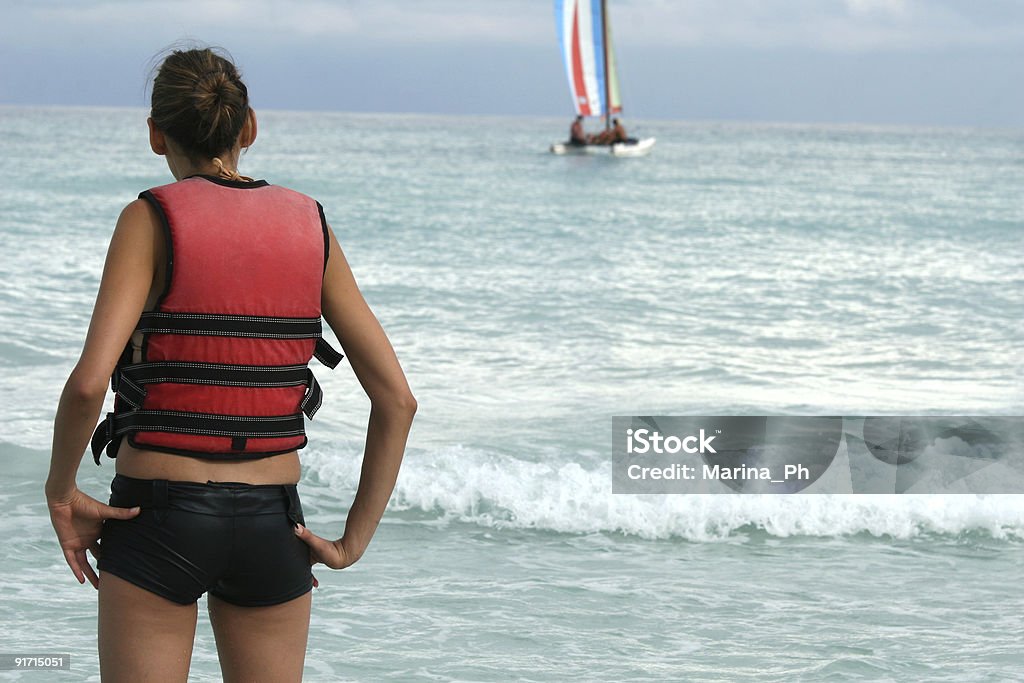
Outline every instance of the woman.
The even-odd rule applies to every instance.
[[[319,204],[302,194],[237,174],[238,155],[256,139],[257,122],[235,65],[207,48],[170,53],[154,78],[149,134],[152,151],[164,156],[176,182],[144,192],[124,209],[114,230],[84,350],[61,395],[55,422],[51,467],[45,488],[51,519],[67,562],[80,583],[88,580],[99,591],[99,662],[103,681],[187,680],[196,624],[198,596],[206,592],[224,680],[300,681],[307,639],[315,562],[337,570],[355,563],[365,551],[393,490],[416,405],[389,341],[364,300]],[[341,357],[320,338],[320,314],[336,334],[372,404],[361,478],[342,536],[333,542],[306,529],[295,485],[301,475],[297,450],[305,445],[303,414],[311,418],[320,402],[320,389],[306,364],[313,355],[332,368]],[[108,506],[77,489],[76,472],[91,435],[97,465],[104,450],[117,461]],[[115,390],[115,409],[93,433],[109,381]],[[97,559],[98,577],[86,559],[87,548]]]

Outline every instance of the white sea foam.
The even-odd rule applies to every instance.
[[[610,467],[589,468],[575,462],[531,462],[459,446],[428,452],[411,452],[404,462],[392,505],[394,510],[415,510],[435,513],[443,518],[502,528],[534,529],[570,533],[617,532],[651,539],[678,538],[699,541],[723,539],[742,531],[761,529],[773,536],[842,536],[858,534],[904,538],[930,533],[955,535],[979,531],[999,539],[1024,539],[1024,495],[612,495]],[[332,489],[354,489],[359,473],[359,458],[311,452],[304,459]]]

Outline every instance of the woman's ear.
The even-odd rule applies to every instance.
[[[167,146],[165,137],[163,132],[156,127],[152,117],[148,117],[147,122],[149,129],[149,138],[152,151],[158,155],[165,156],[167,153]]]
[[[257,121],[255,111],[250,107],[247,113],[247,117],[239,136],[240,147],[245,149],[251,146],[254,142],[257,136]]]

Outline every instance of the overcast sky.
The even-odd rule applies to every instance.
[[[243,0],[0,0],[0,104],[145,105],[146,79],[153,55],[186,37],[228,48],[242,69],[256,107],[279,109],[570,116],[572,109],[559,52],[551,0]],[[616,44],[626,121],[653,119],[887,123],[1024,127],[1024,0],[607,0]]]

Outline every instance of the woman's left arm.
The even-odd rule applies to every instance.
[[[110,376],[142,313],[157,271],[157,258],[162,242],[159,220],[148,203],[140,199],[131,203],[122,211],[112,236],[95,305],[83,351],[62,392],[55,419],[50,468],[45,487],[45,493],[52,521],[67,560],[81,584],[87,576],[96,587],[96,577],[85,560],[86,547],[95,550],[104,517],[127,518],[135,515],[126,509],[110,507],[84,494],[77,488],[76,474],[102,408]]]

